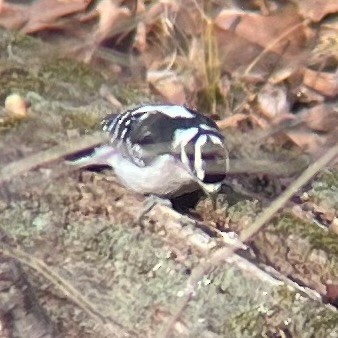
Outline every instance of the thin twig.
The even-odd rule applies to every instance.
[[[102,134],[93,134],[95,135],[85,136],[72,140],[68,140],[68,141],[53,147],[45,151],[42,151],[25,158],[15,161],[7,165],[0,170],[0,186],[4,183],[10,180],[16,176],[18,176],[40,166],[59,159],[67,155],[84,149],[93,147],[103,142],[104,138]]]
[[[263,56],[273,48],[285,38],[288,36],[300,27],[309,23],[309,20],[305,20],[293,26],[287,30],[270,43],[266,46],[262,52],[251,62],[244,72],[244,76],[247,76],[260,60]]]
[[[125,331],[120,323],[116,319],[111,316],[107,317],[103,316],[88,299],[87,299],[75,288],[67,281],[49,267],[41,260],[17,248],[14,248],[9,245],[2,243],[0,247],[0,252],[4,255],[11,257],[17,260],[21,263],[35,270],[55,286],[60,289],[63,294],[81,308],[98,323],[99,323],[111,332],[112,328],[115,335],[119,337],[130,337],[130,334]],[[110,327],[104,324],[111,323]]]
[[[338,154],[338,144],[330,149],[327,153],[307,168],[292,184],[259,215],[251,226],[241,232],[239,239],[241,242],[246,242],[254,235],[274,216],[276,212],[282,208],[292,196],[316,174],[320,170],[331,162]],[[173,315],[167,324],[157,337],[162,338],[166,338],[170,337],[170,333],[175,323],[181,316],[183,312],[188,305],[190,301],[194,296],[196,292],[198,283],[200,282],[203,277],[225,262],[228,257],[232,254],[235,249],[232,247],[222,247],[210,255],[208,259],[198,265],[194,268],[190,277],[188,280],[184,291],[183,296],[173,312]]]

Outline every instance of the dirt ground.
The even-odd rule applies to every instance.
[[[40,159],[40,165],[19,175],[15,175],[23,164],[20,160],[62,144],[71,144],[81,136],[93,134],[101,118],[114,109],[99,93],[104,84],[126,106],[146,101],[147,95],[102,73],[70,60],[60,59],[56,51],[30,38],[15,37],[1,31],[0,49],[5,51],[10,44],[16,59],[10,59],[4,51],[0,60],[0,97],[2,102],[12,92],[17,92],[31,103],[26,120],[9,119],[3,115],[0,124],[0,178],[4,177],[10,163],[16,163],[10,180],[0,181],[0,223],[2,230],[0,289],[0,318],[3,337],[149,337],[165,335],[165,328],[185,294],[187,281],[194,267],[233,238],[233,231],[238,232],[248,226],[262,209],[278,192],[283,181],[263,175],[235,175],[228,180],[236,187],[241,186],[253,194],[249,197],[232,192],[220,197],[218,212],[211,212],[209,200],[201,201],[197,209],[199,219],[181,215],[163,206],[156,206],[138,223],[138,218],[144,207],[144,198],[126,191],[115,179],[111,172],[97,173],[82,171],[69,171],[62,158],[54,161]],[[242,248],[202,279],[183,313],[170,328],[171,337],[338,337],[338,311],[330,302],[335,302],[328,291],[338,284],[338,236],[327,227],[337,220],[338,200],[338,169],[333,167],[322,172],[250,242],[251,249]]]

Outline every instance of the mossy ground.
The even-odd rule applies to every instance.
[[[140,336],[153,336],[170,316],[180,296],[191,270],[199,261],[199,257],[190,252],[179,259],[175,251],[159,234],[135,224],[128,210],[129,195],[114,180],[98,174],[73,173],[50,181],[48,174],[56,168],[51,164],[43,168],[37,169],[13,180],[0,195],[1,225],[16,242],[35,257],[41,258],[85,295],[106,316],[115,315],[126,328],[136,330]],[[33,39],[3,33],[0,44],[5,51],[11,43],[13,53],[25,63],[9,60],[4,52],[0,59],[0,100],[12,92],[17,92],[31,102],[28,119],[10,124],[6,131],[0,131],[0,157],[3,165],[67,140],[71,142],[72,133],[90,133],[96,129],[101,118],[111,111],[111,107],[99,94],[100,85],[107,85],[123,104],[128,105],[151,101],[147,95],[127,86],[123,86],[112,78],[94,71],[88,66],[58,57],[57,53],[51,52],[52,58],[43,61],[47,51],[43,45]],[[188,335],[195,337],[215,336],[234,337],[261,337],[263,332],[268,337],[286,336],[301,337],[333,337],[333,323],[338,321],[337,314],[319,302],[308,298],[272,279],[264,283],[254,274],[227,263],[202,281],[193,300],[180,320],[189,329]],[[63,336],[73,337],[99,337],[103,335],[85,313],[71,303],[58,291],[37,274],[30,270],[30,275],[37,290],[40,302],[48,311]],[[329,259],[335,267],[337,247],[335,242],[316,230],[308,231],[308,223],[290,216],[282,216],[270,230],[288,237],[291,230],[301,236],[310,235],[313,248],[326,248]],[[260,210],[259,202],[238,202],[227,210],[226,217],[233,223],[250,224]],[[325,179],[329,187],[335,184],[330,175]]]

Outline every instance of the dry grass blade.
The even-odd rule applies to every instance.
[[[298,29],[302,26],[304,26],[308,25],[310,21],[308,20],[304,20],[304,21],[300,23],[295,25],[282,34],[277,38],[265,47],[263,51],[255,58],[245,70],[243,75],[244,77],[248,75],[257,64],[267,52],[271,51],[274,47],[286,38],[290,36],[290,34],[297,30]]]
[[[22,174],[39,166],[61,158],[69,154],[88,148],[96,146],[104,141],[102,134],[98,134],[90,136],[84,136],[80,138],[65,142],[49,149],[11,163],[7,165],[0,170],[0,186],[14,177]]]
[[[68,282],[55,272],[42,261],[17,248],[14,248],[6,244],[2,243],[0,250],[2,254],[16,259],[21,263],[33,269],[42,275],[47,280],[62,291],[66,296],[81,308],[97,322],[101,325],[103,330],[118,337],[129,337],[132,335],[125,331],[120,323],[115,318],[103,316],[90,301],[86,299],[83,295]]]
[[[275,215],[300,188],[304,185],[320,170],[330,163],[334,158],[338,156],[338,145],[335,145],[324,155],[305,170],[274,202],[259,215],[253,224],[242,232],[239,237],[240,241],[244,242],[251,238],[255,234]],[[158,335],[158,337],[171,337],[170,333],[175,323],[181,316],[190,301],[196,292],[198,283],[204,276],[208,274],[214,269],[222,264],[233,252],[235,248],[229,247],[222,247],[210,255],[208,259],[198,265],[194,268],[190,277],[187,282],[181,301],[179,301],[173,313],[172,317],[162,331]]]

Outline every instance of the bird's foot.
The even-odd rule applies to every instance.
[[[172,208],[172,204],[170,200],[168,199],[161,198],[157,196],[153,195],[148,195],[150,196],[147,196],[144,202],[144,207],[140,214],[137,218],[135,223],[138,224],[142,224],[143,221],[145,217],[157,204],[162,205],[167,207]]]

